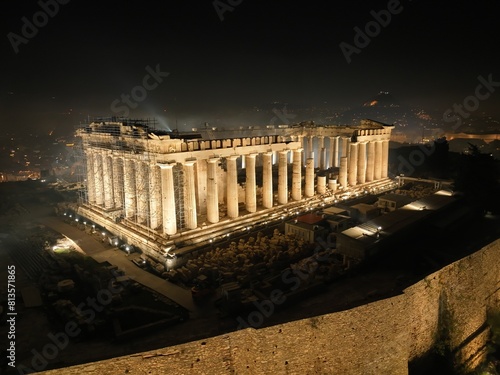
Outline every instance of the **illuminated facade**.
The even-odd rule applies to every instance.
[[[333,196],[357,187],[370,185],[387,179],[389,141],[392,127],[366,119],[356,126],[284,126],[221,131],[206,128],[192,133],[169,133],[153,130],[143,123],[127,121],[106,121],[94,122],[76,132],[81,137],[86,161],[86,196],[79,212],[160,261],[165,260],[166,251],[196,246],[223,234],[246,228],[271,214],[290,207],[300,211],[304,202],[319,199],[326,194]]]

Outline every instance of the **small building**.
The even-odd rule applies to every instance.
[[[355,225],[353,221],[352,218],[346,215],[339,215],[341,214],[337,215],[327,216],[326,218],[332,232],[339,233]]]
[[[367,221],[375,218],[380,215],[379,208],[375,205],[368,204],[364,203],[359,203],[351,206],[352,210],[352,215],[353,219],[363,223]]]
[[[402,241],[407,241],[419,232],[426,232],[436,221],[439,223],[451,215],[463,216],[467,213],[462,211],[459,202],[455,197],[437,193],[410,203],[398,209],[364,223],[348,229],[338,234],[337,239],[337,251],[348,258],[359,261],[376,256],[385,246]]]
[[[405,195],[390,193],[379,197],[377,203],[377,207],[383,212],[391,212],[404,206],[415,200]]]
[[[298,217],[294,220],[289,221],[285,223],[285,234],[295,236],[296,238],[300,238],[310,243],[314,243],[318,238],[324,238],[328,235],[329,231],[328,223],[323,215],[311,214],[307,214]]]
[[[328,216],[339,215],[346,215],[350,214],[347,212],[349,211],[344,208],[333,206],[323,209],[322,213]]]

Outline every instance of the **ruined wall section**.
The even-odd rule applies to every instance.
[[[464,370],[473,369],[485,356],[488,331],[485,321],[488,310],[496,311],[500,310],[500,238],[479,251],[436,272],[406,289],[403,294],[348,310],[256,330],[250,328],[225,335],[175,346],[163,349],[65,369],[65,374],[143,374],[146,368],[149,374],[325,374],[408,374],[408,362],[423,355],[437,345],[451,354]],[[49,371],[45,374],[61,373],[56,371]]]
[[[365,374],[406,374],[408,365],[406,360],[408,355],[406,327],[408,318],[403,295],[384,301],[380,301],[351,310],[311,318],[258,330],[247,329],[232,335],[234,363],[237,374]]]

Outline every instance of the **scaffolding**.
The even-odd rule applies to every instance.
[[[173,169],[174,184],[175,202],[176,215],[177,223],[177,227],[182,231],[186,227],[185,223],[184,200],[184,188],[185,184],[184,177],[183,164],[177,163]]]
[[[113,166],[107,170],[114,182],[112,187],[105,187],[111,190],[112,208],[100,207],[108,214],[114,217],[116,221],[126,220],[144,231],[149,232],[157,228],[151,228],[151,215],[149,194],[153,189],[150,173],[160,173],[157,169],[148,167],[156,165],[156,153],[151,151],[148,144],[148,134],[153,132],[158,133],[156,119],[137,119],[110,117],[88,117],[86,121],[76,127],[75,132],[84,135],[92,132],[92,139],[86,139],[82,136],[78,137],[74,149],[75,164],[82,165],[78,170],[78,181],[82,187],[79,191],[78,204],[83,205],[90,205],[87,180],[88,173],[93,171],[94,163],[102,168],[108,168],[108,164]],[[126,215],[127,203],[126,199],[127,189],[125,181],[127,176],[133,180],[133,202],[134,211],[132,215]],[[96,156],[99,161],[89,159],[84,149],[102,150],[104,154]],[[129,140],[139,138],[146,142],[146,147]],[[142,158],[132,157],[138,154],[142,154]],[[156,218],[159,228],[162,223]],[[107,164],[112,157],[113,163]]]

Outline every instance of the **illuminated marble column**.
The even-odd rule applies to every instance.
[[[348,157],[349,153],[349,148],[350,138],[348,137],[342,137],[342,144],[341,153],[341,157]]]
[[[337,184],[337,180],[335,179],[330,179],[328,182],[328,186],[329,190],[330,190],[335,193],[336,192],[338,187]]]
[[[366,178],[366,182],[372,182],[374,179],[375,156],[375,142],[371,141],[368,143],[367,152],[367,165]]]
[[[319,158],[319,164],[320,170],[325,170],[326,168],[326,151],[325,147],[324,136],[318,136],[318,140]]]
[[[212,158],[207,160],[207,220],[211,223],[215,223],[219,222],[219,211],[217,175],[217,170],[219,158]]]
[[[93,204],[95,204],[96,197],[95,192],[95,181],[94,164],[94,160],[93,153],[87,150],[86,155],[87,178],[87,189],[88,203]]]
[[[135,169],[134,160],[124,159],[124,205],[125,217],[129,219],[133,219],[136,211],[136,205],[135,176]]]
[[[306,197],[310,197],[314,196],[314,158],[307,158],[306,161],[305,182],[305,191],[304,193]]]
[[[375,157],[374,176],[374,180],[380,180],[382,175],[382,159],[383,155],[382,146],[382,141],[376,141],[375,144]]]
[[[149,224],[152,229],[157,229],[162,223],[162,204],[161,185],[160,168],[156,165],[149,165],[149,189],[150,193],[149,208],[149,212],[150,216],[149,220]]]
[[[273,208],[273,191],[272,168],[272,152],[267,152],[262,155],[263,157],[263,184],[262,191],[263,207],[268,208]]]
[[[337,168],[339,165],[339,159],[338,155],[339,149],[339,138],[340,137],[336,136],[334,137],[330,137],[329,152],[329,167],[333,167]]]
[[[302,193],[301,191],[302,177],[302,153],[303,149],[301,148],[293,151],[293,159],[292,182],[292,199],[295,201],[300,201]]]
[[[278,170],[278,204],[284,204],[288,203],[288,173],[287,175],[288,169],[288,150],[284,150],[279,152]]]
[[[115,208],[123,208],[124,190],[124,182],[123,159],[121,158],[113,157],[112,164],[113,186],[113,192],[114,204]]]
[[[162,212],[163,230],[164,234],[171,235],[176,234],[177,230],[175,202],[174,180],[173,175],[173,164],[158,164],[159,168],[160,166],[161,180]]]
[[[103,165],[102,156],[100,152],[94,152],[94,158],[93,156],[94,164],[94,170],[93,170],[95,178],[95,196],[96,204],[102,206],[104,202],[104,190],[103,169]]]
[[[364,184],[366,181],[366,153],[367,143],[365,142],[360,142],[358,148],[358,157],[357,176],[357,180],[359,184]]]
[[[113,188],[113,172],[112,161],[111,156],[106,153],[102,153],[103,169],[103,184],[104,202],[104,206],[106,209],[110,209],[114,207]]]
[[[349,165],[350,151],[351,149],[350,148],[351,138],[349,137],[347,138],[346,139],[347,143],[346,152],[347,153],[346,156],[348,159],[348,167],[349,169]]]
[[[311,135],[309,135],[307,141],[308,141],[307,154],[308,158],[312,158],[314,156],[312,156],[314,152],[313,139],[314,137]]]
[[[317,190],[318,194],[325,194],[326,192],[326,176],[318,176],[317,179]]]
[[[207,212],[207,183],[208,179],[207,176],[208,166],[207,159],[202,158],[197,160],[195,167],[196,168],[197,186],[196,192],[197,196],[196,198],[197,204],[197,212],[201,215],[206,216]]]
[[[389,147],[389,140],[383,140],[382,143],[382,163],[381,178],[387,178],[388,174],[388,167]]]
[[[353,142],[351,143],[350,144],[350,152],[348,168],[348,184],[351,186],[355,186],[357,183],[358,151],[358,144],[357,142]]]
[[[303,134],[298,136],[298,141],[300,142],[302,150],[305,150],[305,142]],[[302,156],[301,164],[304,165],[305,165],[304,156],[305,158],[305,153],[303,153]]]
[[[339,178],[339,182],[341,186],[345,189],[346,189],[347,185],[347,157],[344,157],[344,156],[340,158],[340,163]]]
[[[197,221],[196,198],[196,192],[195,169],[195,160],[186,160],[183,166],[184,172],[184,208],[185,224],[188,229],[193,229],[197,228]]]
[[[255,172],[256,160],[256,154],[248,154],[250,155],[245,155],[246,169],[245,197],[246,210],[251,213],[256,212],[257,207],[256,192],[256,176]]]
[[[237,160],[239,156],[233,155],[226,158],[227,172],[226,190],[227,212],[228,217],[233,218],[237,218],[239,214],[238,203],[238,194],[237,171]]]
[[[147,165],[142,161],[136,161],[136,182],[137,204],[137,223],[144,224],[148,220],[149,216],[148,208],[149,194],[149,177],[147,173],[148,171]]]

